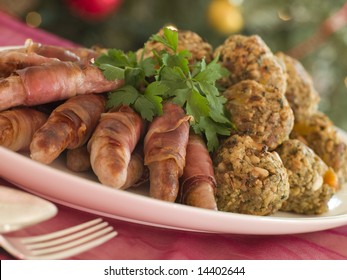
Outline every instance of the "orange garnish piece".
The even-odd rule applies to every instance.
[[[339,184],[337,175],[336,174],[332,168],[329,168],[324,175],[323,180],[324,178],[324,183],[328,184],[330,186],[335,189],[337,189]]]

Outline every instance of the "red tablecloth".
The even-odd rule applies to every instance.
[[[199,233],[165,229],[135,224],[117,220],[105,218],[119,233],[117,237],[106,243],[94,249],[74,257],[73,259],[174,259],[237,259],[244,260],[267,259],[347,259],[347,226],[318,232],[303,234],[270,236]],[[42,43],[69,46],[74,44],[44,31],[28,27],[16,20],[0,12],[0,46],[19,45],[29,38]],[[63,206],[58,205],[59,211],[57,216],[50,220],[17,232],[16,235],[33,235],[45,233],[83,222],[96,217],[94,215]],[[12,257],[0,248],[0,259],[12,259]],[[0,184],[6,185],[10,184],[0,178]]]

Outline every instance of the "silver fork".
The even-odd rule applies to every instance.
[[[79,225],[55,232],[47,234],[30,237],[9,237],[4,235],[0,235],[0,246],[13,256],[19,259],[43,260],[46,259],[65,259],[83,252],[100,245],[118,235],[108,223],[103,221],[101,218],[98,218]]]

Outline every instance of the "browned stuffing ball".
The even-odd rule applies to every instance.
[[[338,134],[337,130],[331,120],[323,112],[317,112],[300,120],[296,120],[290,138],[302,140],[309,147],[330,167],[334,170],[338,177],[339,181],[339,188],[341,188],[343,183],[347,181],[347,145]]]
[[[320,100],[320,96],[313,86],[313,82],[311,77],[300,62],[293,58],[281,52],[275,55],[283,62],[285,69],[286,76],[287,86],[285,94],[288,101],[294,113],[295,118],[298,119],[304,118],[309,115],[315,112],[318,108],[318,104]]]
[[[183,30],[178,30],[178,44],[177,51],[188,50],[193,56],[189,59],[192,64],[195,61],[201,61],[203,58],[208,64],[212,59],[213,51],[212,46],[203,39],[197,34],[195,32]],[[166,47],[161,43],[148,40],[145,44],[145,49],[144,58],[153,56],[153,50],[159,52],[165,49],[170,52],[172,51]],[[143,48],[137,51],[137,54],[140,58],[143,52]],[[163,28],[156,34],[162,36],[164,35]]]
[[[328,203],[335,192],[335,186],[330,184],[337,181],[335,173],[315,154],[313,150],[308,147],[301,141],[295,139],[291,139],[286,141],[276,150],[280,156],[287,171],[289,180],[290,188],[289,198],[283,204],[281,208],[282,211],[293,212],[301,214],[321,214],[328,211]]]
[[[239,82],[235,85],[230,87],[223,93],[227,100],[225,106],[230,113],[231,122],[235,124],[237,131],[234,133],[248,135],[257,142],[268,146],[270,150],[274,149],[284,141],[288,139],[294,124],[294,115],[284,95],[278,92],[269,92],[264,86],[257,82],[252,80],[247,80]]]
[[[261,38],[256,35],[249,36],[239,35],[230,35],[222,45],[218,46],[214,52],[214,57],[219,56],[219,60],[222,66],[228,69],[230,73],[229,77],[223,78],[219,81],[222,86],[226,88],[243,80],[254,80],[259,82],[272,91],[278,91],[284,94],[286,87],[286,81],[283,68],[281,64]]]
[[[266,146],[256,143],[248,136],[241,136],[235,135],[228,138],[219,148],[214,158],[214,164],[215,176],[217,183],[216,199],[219,210],[228,212],[258,215],[269,215],[279,210],[284,202],[289,196],[289,187],[288,176],[281,160],[276,152],[268,152]]]

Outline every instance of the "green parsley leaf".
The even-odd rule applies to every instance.
[[[157,80],[161,80],[167,82],[174,82],[181,83],[184,78],[185,80],[185,76],[182,70],[178,67],[172,67],[162,66],[159,70],[156,78]]]
[[[123,104],[125,105],[129,105],[135,103],[135,102],[139,96],[139,92],[133,86],[129,85],[126,85],[121,88],[111,93],[109,93],[108,98],[106,105],[107,108],[110,108],[119,106]]]
[[[164,95],[167,90],[168,90],[167,86],[163,83],[159,81],[157,81],[150,83],[146,88],[144,93],[146,94],[144,95],[159,96]]]
[[[210,108],[207,99],[202,96],[196,89],[193,89],[187,96],[186,112],[190,115],[192,115],[195,121],[199,122],[200,118],[208,116],[210,112]]]
[[[207,142],[207,147],[209,151],[214,151],[219,146],[219,142],[218,135],[221,135],[226,136],[230,135],[230,126],[225,125],[218,123],[217,123],[210,118],[208,117],[202,117],[199,122],[199,126],[198,124],[196,128],[195,126],[196,132],[201,132],[205,134]]]
[[[209,83],[214,84],[216,80],[217,80],[228,75],[228,70],[227,70],[221,66],[218,62],[218,58],[217,56],[214,60],[204,67],[202,67],[201,71],[197,74],[194,76],[194,80],[201,82],[205,82]]]
[[[178,41],[178,34],[177,30],[174,30],[166,27],[163,31],[164,32],[164,36],[162,37],[156,34],[151,36],[150,39],[150,40],[159,42],[163,44],[175,52],[177,51]]]
[[[103,64],[98,67],[103,71],[103,73],[107,80],[111,80],[110,81],[118,79],[120,80],[124,79],[125,75],[124,74],[124,69],[108,64]]]
[[[191,89],[186,87],[184,88],[179,88],[175,89],[175,97],[172,98],[172,102],[184,108],[185,108],[186,105],[185,105],[187,101],[187,97],[191,91]]]
[[[214,108],[214,110],[211,110],[210,115],[213,120],[217,122],[222,123],[228,124],[230,123],[229,119],[225,116],[224,111],[224,104],[226,101],[225,97],[221,95],[219,95],[219,93],[215,86],[212,85],[206,82],[199,82],[198,84],[201,89],[201,91],[205,93],[206,97],[211,108]]]
[[[156,63],[154,59],[150,57],[139,61],[138,66],[139,68],[143,69],[143,71],[145,75],[145,77],[150,77],[155,76],[156,72]]]
[[[166,93],[168,89],[166,85],[158,81],[156,81],[154,82],[149,84],[147,88],[145,89],[144,94],[146,98],[152,102],[155,108],[155,115],[161,115],[162,113],[162,104],[163,98],[160,96],[162,96]]]
[[[187,58],[188,58],[191,56],[189,52],[185,51],[183,51],[179,53],[174,55],[164,54],[162,59],[163,63],[163,65],[174,68],[177,67],[185,74],[183,75],[189,75],[190,73],[189,62]]]
[[[124,76],[125,84],[134,86],[136,88],[140,87],[142,82],[144,81],[145,75],[144,70],[140,68],[135,67],[135,68],[126,67],[125,69]]]
[[[97,65],[108,64],[122,68],[129,67],[133,67],[137,65],[136,53],[130,52],[126,53],[121,50],[115,49],[111,49],[109,50],[108,50],[107,54],[103,54],[98,57],[95,61],[96,66]]]
[[[152,121],[154,116],[156,115],[155,113],[157,109],[154,103],[152,102],[153,100],[148,99],[146,96],[142,95],[140,95],[137,99],[133,105],[135,110],[140,113],[141,117],[149,121]]]
[[[164,101],[171,101],[182,107],[188,115],[194,117],[191,126],[196,133],[205,135],[207,142],[208,151],[212,151],[218,147],[219,143],[218,135],[226,136],[230,134],[232,125],[225,112],[224,105],[226,100],[221,94],[215,82],[229,73],[218,62],[218,57],[208,64],[204,59],[190,64],[191,53],[186,50],[177,52],[178,42],[178,32],[165,27],[162,36],[157,34],[150,37],[150,40],[163,44],[167,48],[159,52],[153,50],[153,57],[144,59],[144,51],[141,58],[137,57],[135,53],[131,52],[126,53],[119,50],[110,50],[105,54],[100,56],[95,63],[103,72],[107,79],[124,79],[126,85],[110,94],[107,103],[108,107],[118,106],[124,104],[131,106],[146,120],[152,121],[154,117],[162,114],[162,106]]]
[[[167,28],[164,28],[164,36],[169,45],[171,46],[174,52],[176,52],[178,44],[178,34],[177,30],[174,30],[170,28],[165,27]]]
[[[110,108],[124,104],[133,107],[144,119],[151,121],[155,115],[162,114],[162,98],[158,95],[162,95],[166,88],[162,85],[154,84],[149,87],[146,78],[152,78],[157,72],[155,59],[151,58],[141,59],[138,63],[136,53],[130,52],[126,53],[120,50],[112,49],[107,52],[96,59],[95,64],[102,70],[105,77],[110,80],[120,79],[124,79],[125,84],[123,87],[112,92],[108,96],[107,107]]]

